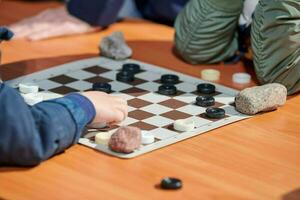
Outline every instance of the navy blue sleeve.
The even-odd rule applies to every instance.
[[[161,23],[167,24],[172,26],[175,20],[175,19],[179,13],[183,8],[188,1],[189,0],[158,0],[160,1],[154,0],[135,0],[137,6],[141,13],[144,18]]]
[[[118,19],[118,14],[123,5],[124,0],[71,0],[67,1],[67,9],[70,14],[92,25],[96,26],[100,26],[104,27],[109,25],[117,21]]]
[[[54,155],[62,152],[73,144],[77,142],[84,128],[95,116],[95,111],[91,102],[86,98],[79,94],[72,94],[68,96],[49,101],[42,102],[31,107],[26,104],[23,99],[17,91],[9,87],[4,84],[0,84],[0,165],[8,165],[31,166],[36,165]]]

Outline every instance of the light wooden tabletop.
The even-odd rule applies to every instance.
[[[0,168],[0,199],[141,199],[280,199],[300,199],[300,167],[300,96],[294,96],[289,98],[286,104],[276,111],[259,115],[250,119],[229,125],[133,159],[123,160],[100,153],[80,145],[73,146],[64,153],[54,157],[38,166],[33,168]],[[122,30],[134,51],[134,58],[183,72],[198,77],[201,70],[205,68],[218,68],[222,73],[220,83],[231,87],[240,88],[245,87],[232,84],[231,79],[232,72],[241,71],[254,71],[240,63],[232,65],[191,66],[179,60],[172,52],[172,40],[174,32],[172,28],[143,21],[126,20],[98,33],[54,39],[36,42],[30,42],[23,40],[15,40],[1,45],[3,65],[0,69],[7,78],[29,73],[34,71],[70,60],[79,59],[81,54],[97,55],[97,45],[101,38],[117,30]],[[5,1],[0,4],[0,24],[7,24],[15,21],[25,16],[29,16],[50,5],[56,7],[57,3],[45,3],[39,4]],[[183,182],[183,189],[176,191],[163,191],[156,186],[164,176],[171,176],[180,178]],[[20,61],[14,64],[9,63]]]

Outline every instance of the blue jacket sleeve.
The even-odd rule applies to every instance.
[[[8,165],[31,166],[36,165],[54,155],[62,152],[73,144],[77,142],[84,128],[95,116],[95,110],[91,102],[86,98],[79,94],[72,94],[65,97],[49,101],[42,102],[31,107],[26,104],[23,99],[16,90],[9,87],[4,84],[0,84],[0,165]]]
[[[118,19],[118,14],[123,5],[124,1],[125,0],[71,0],[67,1],[67,9],[70,14],[92,25],[100,26],[104,27],[109,25],[117,21]]]

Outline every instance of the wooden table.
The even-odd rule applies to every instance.
[[[0,168],[0,199],[148,199],[286,199],[300,199],[300,193],[295,189],[300,189],[300,96],[292,96],[287,102],[285,106],[274,112],[266,113],[241,122],[235,123],[133,159],[125,160],[111,157],[80,145],[75,145],[64,153],[54,157],[38,166],[33,168]],[[4,79],[8,79],[76,59],[94,56],[98,53],[97,44],[101,38],[117,30],[122,30],[134,51],[133,58],[159,65],[198,77],[201,70],[205,68],[218,68],[222,73],[220,83],[232,87],[241,88],[246,86],[234,85],[231,81],[231,73],[238,71],[246,71],[253,73],[252,67],[241,63],[233,65],[192,66],[183,62],[172,53],[172,40],[174,32],[172,28],[143,21],[127,20],[112,26],[103,32],[48,40],[37,42],[30,42],[23,40],[17,40],[2,44],[3,64],[0,68],[0,73]],[[0,24],[11,23],[25,16],[31,15],[48,6],[57,7],[58,3],[23,3],[12,1],[5,1],[0,4]],[[182,179],[184,186],[180,191],[163,191],[155,186],[164,176],[173,176]],[[16,14],[10,17],[13,10]],[[255,84],[254,80],[251,85]]]

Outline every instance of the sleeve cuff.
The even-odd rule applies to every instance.
[[[78,93],[72,93],[64,97],[70,100],[75,103],[83,109],[87,117],[89,123],[93,120],[96,114],[96,112],[93,104],[89,99],[82,95]]]

